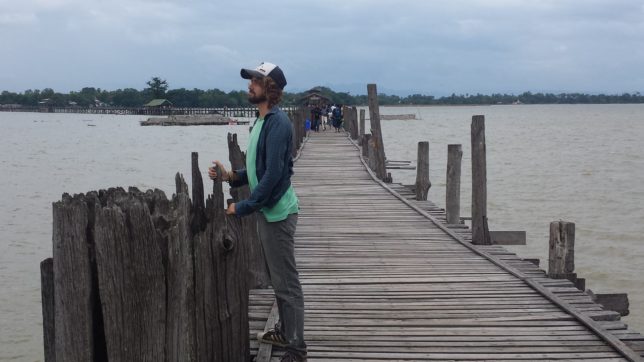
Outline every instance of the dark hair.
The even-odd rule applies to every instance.
[[[269,109],[280,103],[282,97],[283,91],[276,83],[272,78],[268,77],[264,77],[260,79],[262,79],[262,83],[268,103]]]

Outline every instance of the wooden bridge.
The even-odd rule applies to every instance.
[[[533,263],[523,260],[499,246],[475,246],[468,242],[471,232],[462,226],[446,224],[443,210],[427,201],[412,201],[410,192],[399,186],[381,183],[362,162],[359,149],[344,133],[315,133],[305,145],[296,166],[293,182],[302,206],[296,236],[296,257],[305,296],[305,337],[308,344],[310,361],[368,361],[483,360],[494,361],[527,360],[595,360],[608,361],[639,360],[644,348],[644,337],[627,329],[617,313],[604,310],[566,279],[550,279]],[[258,343],[253,336],[275,323],[276,311],[271,290],[252,290],[250,300],[249,316],[252,354],[258,355],[256,361],[277,361],[282,352]]]

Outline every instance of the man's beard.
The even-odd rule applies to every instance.
[[[267,101],[267,98],[265,94],[259,96],[249,93],[248,94],[248,101],[252,104],[258,104]]]

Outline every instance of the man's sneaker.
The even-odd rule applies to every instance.
[[[303,356],[290,351],[288,351],[281,357],[280,362],[307,362],[307,358],[306,355]]]
[[[280,347],[285,347],[289,344],[285,337],[281,334],[277,328],[273,328],[266,332],[259,332],[257,336],[257,340],[264,343],[268,343]]]

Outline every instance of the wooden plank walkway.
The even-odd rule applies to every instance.
[[[520,360],[595,360],[608,361],[639,360],[643,336],[628,331],[616,313],[605,311],[567,281],[548,279],[536,266],[497,246],[479,247],[477,251],[463,244],[469,230],[458,226],[452,232],[443,225],[445,213],[430,202],[404,202],[406,189],[393,185],[388,189],[372,178],[360,160],[359,151],[342,133],[325,132],[312,135],[304,147],[302,155],[297,162],[293,183],[300,199],[301,209],[296,236],[296,256],[305,297],[305,332],[310,361],[366,361],[487,360],[491,361]],[[259,345],[254,336],[265,328],[274,300],[271,290],[255,290],[251,292],[250,315],[251,348],[256,355]],[[278,361],[282,351],[273,350],[272,356],[262,360]],[[629,349],[618,337],[626,341],[639,352]],[[584,313],[581,320],[569,311]]]

